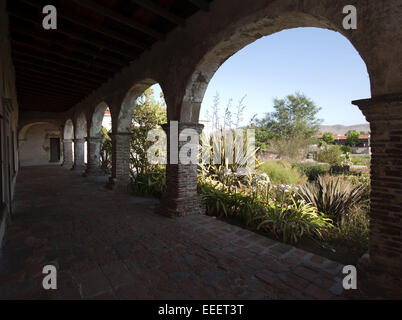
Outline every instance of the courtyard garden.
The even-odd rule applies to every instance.
[[[332,173],[330,166],[310,164],[272,161],[263,163],[256,172],[247,176],[239,176],[231,170],[223,170],[219,173],[210,170],[207,174],[203,171],[199,176],[198,189],[200,195],[205,203],[208,214],[245,227],[275,239],[298,246],[302,248],[344,263],[354,263],[367,251],[369,231],[369,198],[370,186],[369,177],[366,172]]]
[[[370,156],[360,156],[352,155],[349,148],[327,143],[315,149],[312,159],[306,160],[311,144],[320,144],[315,138],[319,121],[315,116],[318,110],[312,101],[299,93],[274,102],[276,110],[264,119],[251,121],[250,125],[241,129],[255,129],[257,148],[250,153],[244,149],[244,157],[255,162],[255,170],[239,172],[240,165],[228,161],[224,139],[220,145],[221,151],[221,164],[198,163],[198,191],[206,210],[206,214],[243,227],[276,240],[293,245],[343,263],[355,263],[368,250],[370,176],[369,172]],[[166,109],[163,102],[153,98],[153,92],[149,89],[140,98],[134,111],[132,124],[131,169],[131,189],[133,193],[160,198],[166,190],[166,166],[151,164],[147,158],[147,150],[153,144],[146,139],[148,131],[166,122]],[[235,133],[245,107],[243,98],[236,107],[229,103],[222,116],[218,116],[218,98],[210,113],[213,132],[219,131]],[[104,141],[102,152],[103,167],[110,167],[110,155],[111,147],[109,134],[104,131]],[[202,134],[200,140],[200,152],[209,152],[211,160],[213,150],[211,136]],[[263,149],[274,153],[279,156],[274,160],[265,160],[260,157]]]

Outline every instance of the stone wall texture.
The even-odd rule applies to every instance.
[[[24,132],[23,136],[20,135],[19,143],[20,165],[23,166],[47,165],[52,164],[50,162],[51,157],[50,154],[50,138],[61,138],[61,134],[59,129],[55,125],[48,123],[43,124],[37,124],[30,126],[26,132]],[[61,164],[61,160],[58,162],[52,162],[55,164]]]

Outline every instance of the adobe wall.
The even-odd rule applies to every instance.
[[[19,141],[19,145],[20,163],[21,167],[27,166],[31,166],[55,164],[62,164],[62,157],[60,157],[60,161],[56,162],[50,162],[51,157],[50,152],[50,138],[56,138],[61,139],[61,133],[60,129],[56,126],[52,124],[35,124],[30,126],[27,131],[20,134]],[[60,151],[62,148],[60,139],[60,141]]]
[[[0,145],[0,155],[2,162],[0,169],[2,172],[1,190],[0,217],[0,248],[5,231],[8,219],[12,210],[12,201],[14,194],[14,188],[18,170],[17,136],[18,112],[18,103],[16,94],[14,70],[11,57],[11,53],[8,30],[8,17],[5,10],[5,1],[0,1],[0,117],[0,122],[2,131]]]

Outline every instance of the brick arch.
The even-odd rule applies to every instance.
[[[30,128],[36,125],[42,125],[49,124],[54,126],[58,129],[60,129],[59,124],[51,121],[38,121],[40,122],[35,121],[35,122],[28,123],[23,126],[19,131],[18,136],[19,141],[26,140],[26,135]]]
[[[68,119],[65,123],[64,127],[63,134],[64,139],[68,140],[72,140],[74,137],[74,128],[73,121],[70,119]]]
[[[233,26],[229,26],[226,30],[222,30],[222,35],[218,36],[221,40],[212,45],[203,55],[199,57],[199,61],[191,75],[185,88],[185,92],[180,108],[180,120],[186,122],[198,122],[201,104],[208,85],[213,76],[223,63],[233,55],[248,45],[264,36],[268,36],[281,31],[301,27],[315,27],[339,32],[343,36],[348,39],[360,55],[367,66],[370,79],[372,78],[373,68],[370,68],[366,61],[369,60],[362,52],[366,53],[365,49],[359,50],[359,41],[351,37],[343,30],[341,25],[333,23],[327,18],[297,11],[285,11],[282,13],[275,12],[270,15],[262,17],[244,25],[237,23]],[[342,16],[339,17],[340,24],[342,24]],[[259,12],[258,16],[262,16]],[[250,20],[249,16],[246,20]]]
[[[119,114],[117,120],[117,128],[116,132],[129,132],[130,128],[131,120],[133,115],[133,111],[135,107],[136,101],[147,89],[155,84],[159,82],[149,78],[138,82],[130,88],[126,94],[121,104]]]
[[[100,102],[95,108],[90,118],[91,120],[89,126],[89,136],[92,137],[99,137],[102,126],[102,123],[106,109],[110,109],[107,103],[105,102]]]
[[[119,109],[113,107],[117,104],[112,104],[112,123],[113,127],[112,140],[112,176],[109,185],[111,187],[125,188],[127,187],[130,174],[130,162],[129,164],[130,153],[131,133],[130,128],[133,115],[133,111],[136,105],[136,100],[150,87],[158,82],[151,78],[147,78],[135,83],[125,94]],[[117,118],[115,118],[117,113],[116,110],[119,110]],[[119,101],[117,97],[115,101]]]
[[[158,82],[150,78],[141,81],[132,86],[128,91],[125,96],[122,102],[117,120],[117,128],[116,132],[121,132],[121,133],[130,131],[130,126],[132,118],[133,111],[135,107],[137,98],[141,96],[144,92],[146,90],[153,85],[158,83]]]

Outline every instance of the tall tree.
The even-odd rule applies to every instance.
[[[359,137],[359,133],[355,130],[351,130],[347,132],[346,144],[352,147],[355,147],[360,142]]]
[[[300,93],[295,94],[286,96],[284,99],[274,99],[274,111],[265,115],[265,117],[256,121],[256,139],[258,145],[283,146],[279,148],[282,149],[288,145],[284,142],[289,141],[288,146],[292,145],[293,150],[297,146],[302,149],[312,142],[319,131],[319,126],[322,120],[317,118],[317,114],[321,109],[310,99]],[[276,150],[283,155],[294,156],[296,153],[292,150],[286,150]],[[290,143],[295,140],[294,144]]]
[[[323,133],[323,135],[322,140],[326,142],[328,144],[333,144],[335,140],[334,137],[334,135],[330,132],[327,132]]]
[[[162,95],[161,98],[162,101],[157,101],[154,96],[154,91],[149,87],[137,100],[133,113],[131,129],[132,136],[131,147],[131,155],[130,159],[133,166],[136,169],[137,173],[145,173],[152,168],[147,157],[147,151],[152,146],[153,142],[147,140],[148,132],[151,130],[156,128],[162,124],[167,122],[167,117],[166,108]]]

